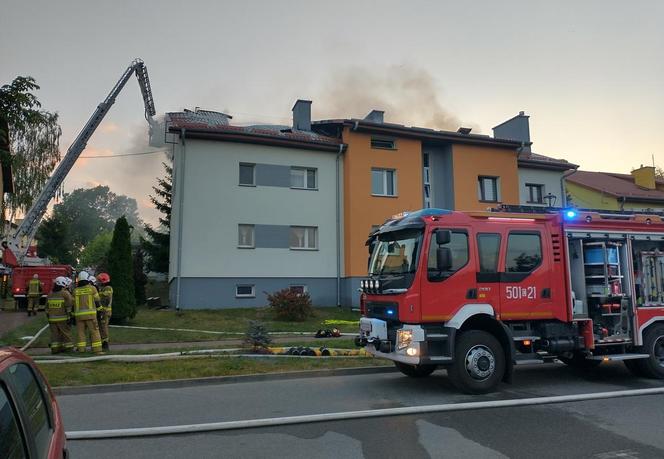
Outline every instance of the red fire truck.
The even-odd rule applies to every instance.
[[[439,367],[445,367],[452,382],[466,393],[485,393],[495,390],[501,381],[511,382],[514,365],[538,363],[556,358],[571,366],[589,369],[609,360],[621,360],[633,374],[654,378],[664,378],[664,214],[641,214],[563,209],[552,211],[507,207],[494,211],[468,213],[430,208],[392,219],[369,236],[369,278],[362,280],[360,333],[355,342],[375,356],[390,359],[402,373],[412,377],[426,377]]]

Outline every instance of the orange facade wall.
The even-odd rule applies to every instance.
[[[344,155],[344,244],[345,276],[350,277],[366,276],[368,251],[365,243],[373,225],[381,225],[386,219],[399,212],[416,210],[423,207],[422,162],[421,141],[406,139],[396,139],[396,150],[376,149],[371,148],[371,134],[352,132],[349,128],[344,128],[343,141],[348,147]],[[397,197],[383,197],[371,196],[371,172],[372,168],[396,169]]]
[[[454,192],[455,210],[484,210],[497,204],[519,204],[519,182],[518,177],[517,154],[515,150],[483,146],[461,145],[452,145],[453,162]],[[478,191],[478,176],[488,176],[499,177],[499,203],[480,202]]]

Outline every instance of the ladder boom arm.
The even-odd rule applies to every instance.
[[[139,83],[145,106],[145,116],[152,128],[153,122],[152,118],[156,113],[146,66],[142,60],[136,59],[128,67],[112,89],[104,101],[99,104],[62,159],[38,196],[34,201],[30,209],[14,234],[3,246],[10,249],[14,254],[20,265],[24,259],[31,242],[35,235],[40,222],[46,211],[49,203],[56,193],[90,139],[114,103],[116,98],[131,77],[135,73]]]

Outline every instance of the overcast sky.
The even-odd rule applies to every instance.
[[[313,118],[364,116],[372,109],[385,109],[387,120],[410,125],[456,129],[457,125],[472,126],[475,132],[490,134],[493,126],[523,110],[530,116],[534,152],[565,158],[588,170],[627,172],[641,164],[664,163],[664,1],[430,1],[261,1],[23,1],[3,2],[0,15],[0,84],[5,84],[18,75],[32,75],[42,87],[38,94],[44,108],[60,113],[63,152],[133,58],[142,57],[148,67],[158,113],[196,107],[224,111],[234,116],[233,122],[289,124],[292,104],[298,98],[313,99]],[[144,220],[156,220],[147,197],[155,177],[161,174],[160,154],[110,159],[80,159],[66,181],[66,190],[106,183],[113,191],[135,197]],[[142,101],[136,80],[131,80],[82,156],[120,154],[147,151]]]

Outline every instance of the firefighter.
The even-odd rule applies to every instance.
[[[101,340],[97,318],[97,309],[100,305],[100,298],[97,289],[89,283],[89,275],[86,271],[81,271],[78,276],[78,282],[74,292],[74,316],[76,323],[78,340],[76,345],[78,352],[84,352],[86,347],[86,330],[89,330],[92,351],[96,354],[102,354]]]
[[[28,283],[27,293],[28,301],[27,312],[28,316],[36,315],[36,309],[38,308],[39,302],[41,295],[42,289],[42,285],[39,280],[39,276],[35,273],[32,278]]]
[[[63,277],[57,277],[54,282],[52,293],[47,297],[46,309],[51,335],[51,340],[50,347],[53,354],[65,351],[71,351],[73,347],[69,323],[73,300],[71,295],[66,288],[66,279]]]
[[[101,288],[99,292],[101,301],[101,305],[98,309],[98,314],[102,344],[102,350],[109,351],[109,324],[112,313],[113,288],[110,284],[110,276],[106,273],[101,273],[97,276],[97,280]]]

